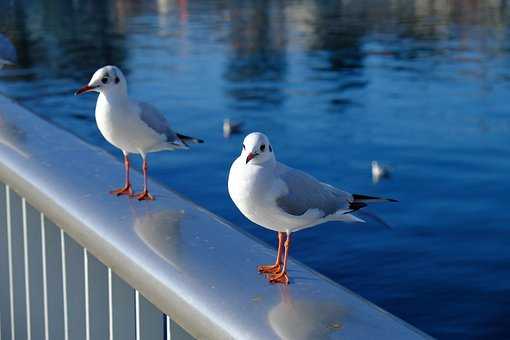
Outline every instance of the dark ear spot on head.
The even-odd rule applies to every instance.
[[[272,148],[270,144],[269,147],[269,151],[272,152]]]
[[[118,84],[120,81],[119,77],[115,77],[115,84]]]
[[[244,151],[246,149],[244,143],[243,146]]]

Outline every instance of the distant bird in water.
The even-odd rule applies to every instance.
[[[0,34],[0,69],[5,65],[12,65],[16,63],[17,63],[17,55],[16,50],[12,43],[11,43],[9,39],[2,34]]]
[[[125,176],[125,183],[123,187],[110,192],[115,195],[125,195],[136,196],[138,200],[155,200],[148,190],[148,172],[147,153],[167,150],[172,151],[178,149],[188,149],[189,144],[203,143],[203,140],[174,132],[163,114],[150,104],[133,100],[128,96],[126,79],[120,69],[115,66],[106,66],[97,70],[93,75],[89,83],[76,91],[75,95],[80,95],[84,93],[94,91],[99,93],[95,111],[97,125],[100,131],[107,141],[121,150],[124,154]],[[133,194],[129,173],[130,168],[129,153],[139,153],[143,160],[144,190],[138,194]]]
[[[232,119],[226,118],[223,122],[223,134],[225,138],[227,138],[234,134],[240,133],[242,130],[242,126],[245,124],[242,122],[234,122],[230,120]]]
[[[382,179],[391,177],[390,176],[390,169],[386,166],[380,164],[376,161],[374,159],[371,163],[371,167],[372,179],[373,183],[377,183]]]
[[[266,273],[270,282],[288,284],[287,265],[288,256],[291,243],[291,233],[297,231],[331,221],[354,222],[365,222],[353,214],[370,203],[383,202],[394,202],[396,200],[356,194],[351,194],[319,181],[313,177],[299,170],[291,168],[276,160],[273,148],[267,136],[257,132],[245,136],[240,156],[232,163],[228,179],[228,191],[237,208],[251,221],[268,229],[278,232],[278,253],[275,264],[259,266],[258,270],[262,273]]]

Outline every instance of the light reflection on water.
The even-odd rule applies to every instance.
[[[153,177],[270,243],[275,236],[245,221],[229,200],[226,190],[227,168],[240,149],[242,135],[224,140],[221,128],[224,117],[245,122],[246,130],[260,130],[270,135],[279,159],[308,171],[323,180],[357,192],[397,197],[401,203],[374,209],[396,228],[390,230],[369,226],[332,224],[298,233],[292,252],[295,257],[435,337],[510,337],[507,325],[510,271],[507,188],[510,165],[508,143],[510,134],[507,98],[510,77],[509,12],[505,1],[343,1],[164,1],[31,1],[0,2],[0,30],[10,36],[19,50],[20,67],[1,70],[0,90],[49,120],[92,143],[119,154],[102,139],[94,125],[93,111],[96,96],[72,97],[73,90],[86,82],[97,67],[115,63],[127,73],[131,95],[149,101],[167,113],[177,130],[204,138],[207,142],[188,152],[162,153],[151,157]],[[373,158],[393,167],[393,178],[373,186],[370,175],[370,162]]]

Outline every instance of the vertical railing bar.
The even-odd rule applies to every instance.
[[[138,290],[135,290],[135,339],[138,340],[142,340],[140,337],[140,301],[139,294]]]
[[[45,340],[49,340],[49,327],[48,304],[47,270],[46,251],[45,228],[45,217],[43,213],[41,213],[41,244],[42,262],[43,284],[43,292],[44,326]]]
[[[109,327],[109,340],[113,340],[113,301],[112,276],[112,272],[111,268],[108,267],[108,307]]]
[[[8,259],[9,267],[8,271],[9,279],[9,290],[10,304],[11,326],[11,339],[15,340],[15,322],[14,299],[13,274],[12,251],[12,238],[10,204],[10,187],[6,184],[6,208],[7,230],[7,235]]]
[[[85,322],[86,340],[90,340],[90,328],[89,307],[89,292],[88,271],[88,256],[87,249],[85,248],[83,249],[84,259],[84,277],[85,309]]]
[[[27,331],[27,340],[31,340],[31,315],[30,311],[31,309],[30,302],[29,269],[28,246],[28,232],[27,221],[26,202],[25,198],[22,198],[22,217],[23,239],[24,260],[25,272],[25,287],[26,303],[26,307],[27,325],[26,323]]]
[[[166,340],[171,340],[171,320],[169,316],[168,315],[164,315],[166,316]]]
[[[61,247],[61,254],[62,276],[63,305],[64,323],[64,339],[67,340],[69,339],[68,320],[68,312],[67,289],[67,280],[66,263],[65,240],[65,234],[63,229],[60,229]]]

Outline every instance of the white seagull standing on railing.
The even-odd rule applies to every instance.
[[[275,265],[258,266],[258,270],[262,273],[266,273],[270,282],[288,284],[287,265],[288,254],[291,243],[291,233],[303,229],[315,226],[330,221],[355,222],[365,222],[352,214],[369,203],[382,202],[396,202],[396,200],[348,193],[322,182],[303,172],[289,167],[275,159],[273,148],[267,136],[261,133],[255,132],[245,137],[241,154],[233,163],[230,170],[228,181],[228,191],[235,204],[244,215],[253,222],[264,227],[278,232],[278,252]],[[281,259],[284,245],[283,266]]]
[[[0,69],[5,65],[11,65],[16,63],[17,61],[17,55],[15,47],[12,44],[8,38],[7,38],[2,34],[0,34]]]
[[[121,188],[110,192],[115,195],[125,195],[136,196],[138,200],[151,200],[155,198],[148,192],[147,177],[148,168],[147,159],[147,153],[166,150],[187,149],[189,144],[203,143],[202,140],[174,132],[163,114],[148,103],[141,102],[130,99],[127,92],[127,82],[121,70],[115,66],[105,66],[96,71],[88,84],[76,91],[75,95],[80,95],[87,92],[94,91],[99,92],[95,113],[98,128],[107,141],[121,150],[124,154],[125,176],[125,185]],[[140,194],[133,195],[129,174],[130,163],[128,157],[130,153],[139,153],[143,160],[144,190]]]

